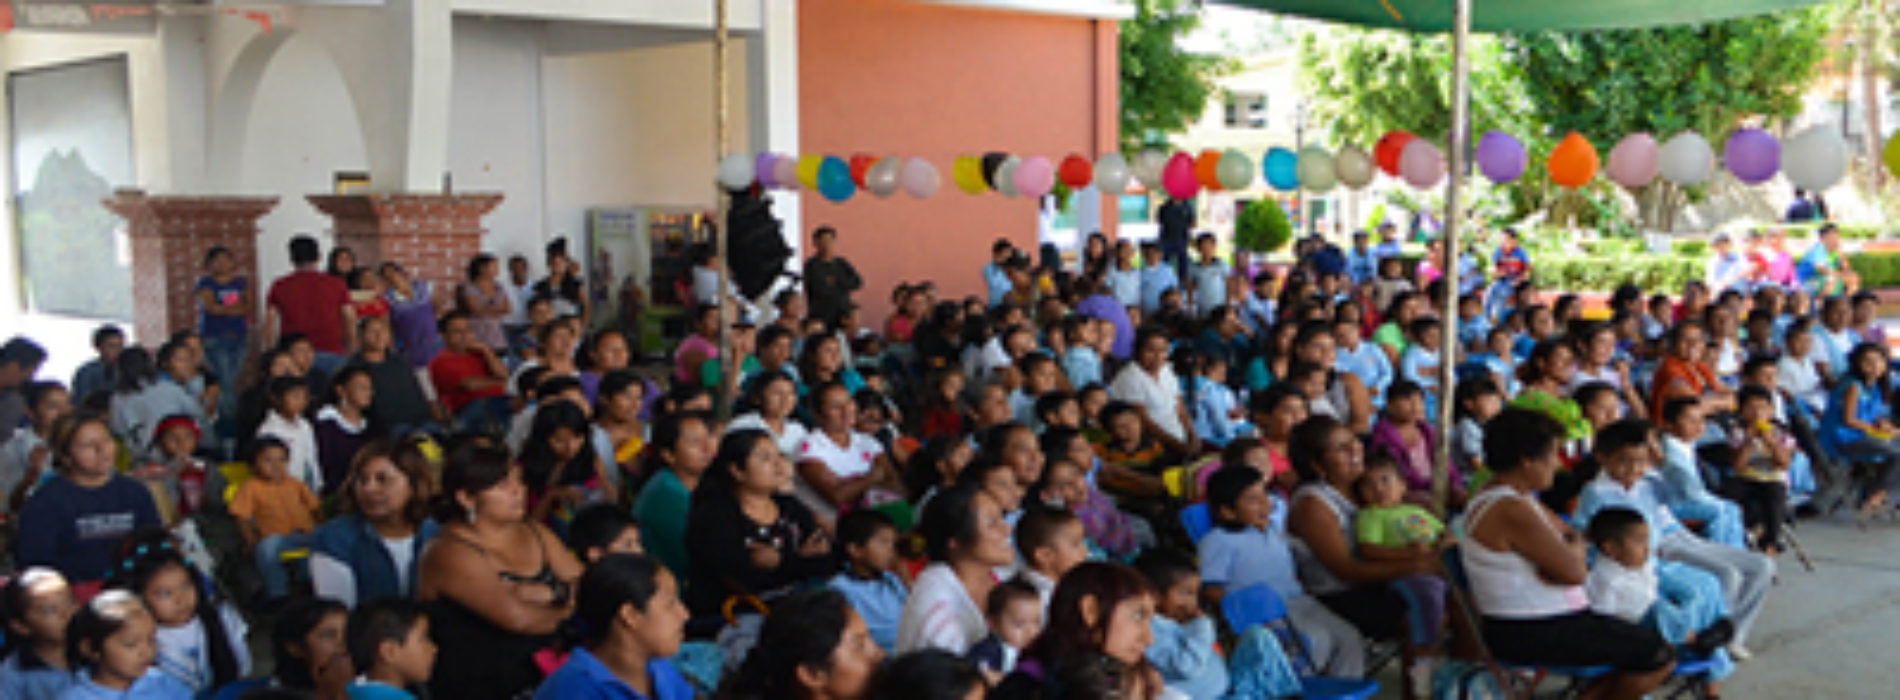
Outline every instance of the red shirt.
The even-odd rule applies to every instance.
[[[280,333],[300,333],[308,337],[315,351],[336,354],[344,353],[342,310],[350,301],[349,290],[339,278],[314,270],[298,270],[276,280],[268,291],[267,304],[281,316]]]
[[[440,400],[449,412],[455,413],[468,404],[478,400],[502,395],[505,391],[505,386],[498,384],[484,389],[469,391],[460,388],[462,381],[471,378],[501,378],[491,375],[485,359],[477,353],[457,353],[444,349],[428,365],[429,375]]]

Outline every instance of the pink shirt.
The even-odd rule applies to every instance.
[[[688,359],[695,349],[703,353],[701,360],[717,358],[719,349],[716,343],[697,334],[690,334],[680,344],[675,352],[676,361],[675,378],[677,382],[695,383],[699,381],[699,365],[688,367]]]

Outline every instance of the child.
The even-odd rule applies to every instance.
[[[239,521],[247,548],[253,553],[254,561],[265,587],[264,594],[268,600],[281,599],[288,593],[289,580],[280,558],[284,551],[309,546],[309,533],[314,530],[316,512],[321,503],[306,484],[287,475],[291,449],[281,440],[263,435],[255,443],[250,460],[253,476],[239,487],[229,507],[230,514]]]
[[[1145,242],[1140,245],[1143,262],[1140,272],[1140,292],[1141,308],[1144,314],[1151,315],[1157,314],[1162,308],[1161,300],[1166,291],[1179,289],[1179,280],[1174,266],[1165,263],[1159,245],[1153,242]]]
[[[1073,513],[1081,522],[1087,539],[1109,556],[1124,560],[1140,549],[1143,534],[1130,516],[1120,510],[1091,483],[1089,466],[1098,460],[1085,438],[1072,429],[1054,428],[1042,437],[1042,446],[1048,462],[1043,482],[1038,488],[1038,497],[1042,503],[1063,508]]]
[[[1069,346],[1062,354],[1062,368],[1072,387],[1083,387],[1102,383],[1102,358],[1096,347],[1099,339],[1096,320],[1072,315],[1061,322],[1061,333],[1066,337]]]
[[[1425,411],[1424,390],[1416,384],[1402,379],[1394,384],[1388,394],[1387,406],[1372,431],[1369,452],[1382,453],[1392,459],[1406,489],[1402,495],[1407,503],[1427,505],[1433,502],[1434,477],[1437,455],[1438,438]],[[1462,504],[1465,490],[1463,480],[1452,473],[1447,480],[1452,504]]]
[[[1389,308],[1391,301],[1401,293],[1415,292],[1415,288],[1411,281],[1405,278],[1401,259],[1394,256],[1380,259],[1378,264],[1377,277],[1373,282],[1372,300],[1374,308],[1381,309]]]
[[[158,455],[161,460],[148,463],[134,471],[133,475],[150,490],[163,522],[170,525],[195,512],[202,506],[207,470],[203,462],[192,455],[200,439],[200,427],[189,415],[178,414],[164,418],[153,432],[155,443],[152,453]]]
[[[1210,478],[1207,501],[1217,526],[1199,542],[1203,602],[1216,607],[1227,591],[1265,584],[1282,598],[1293,626],[1306,640],[1311,658],[1326,676],[1361,678],[1365,669],[1365,643],[1359,631],[1305,591],[1297,576],[1287,535],[1271,527],[1272,499],[1265,488],[1266,478],[1258,470],[1244,466],[1225,466]]]
[[[1224,357],[1214,354],[1203,356],[1202,371],[1198,376],[1190,375],[1193,403],[1191,407],[1195,433],[1208,443],[1217,447],[1224,446],[1237,438],[1249,436],[1253,433],[1252,425],[1246,422],[1246,409],[1241,406],[1233,389],[1227,384],[1228,367]]]
[[[1486,376],[1459,382],[1456,386],[1456,439],[1453,459],[1473,487],[1480,487],[1488,478],[1489,473],[1483,462],[1483,426],[1502,409],[1502,396],[1495,382]]]
[[[1160,673],[1168,689],[1195,700],[1213,700],[1227,696],[1229,682],[1227,668],[1218,646],[1215,623],[1200,609],[1199,596],[1201,578],[1192,561],[1184,555],[1170,550],[1156,550],[1144,554],[1135,560],[1134,567],[1143,574],[1155,592],[1156,610],[1151,622],[1153,641],[1147,648],[1146,657]]]
[[[1706,424],[1700,400],[1695,397],[1679,397],[1665,401],[1660,418],[1663,431],[1664,458],[1660,472],[1665,483],[1664,498],[1675,517],[1705,522],[1705,537],[1714,542],[1739,548],[1746,548],[1744,523],[1740,509],[1735,503],[1716,495],[1709,490],[1702,478],[1695,445],[1705,432]]]
[[[1108,439],[1099,450],[1106,472],[1112,467],[1127,478],[1127,483],[1117,483],[1123,480],[1111,478],[1105,485],[1111,490],[1134,494],[1160,494],[1166,489],[1157,471],[1173,461],[1164,444],[1146,432],[1140,406],[1115,400],[1102,409],[1102,423],[1108,434]]]
[[[1111,403],[1111,399],[1105,387],[1100,384],[1093,384],[1082,387],[1078,395],[1078,399],[1082,413],[1082,431],[1092,444],[1105,444],[1108,440],[1104,419],[1105,408]]]
[[[287,463],[288,474],[293,478],[306,484],[314,491],[322,491],[325,487],[324,474],[319,462],[318,451],[314,428],[305,415],[309,398],[308,384],[301,377],[278,377],[269,381],[268,390],[271,410],[257,431],[257,441],[271,436],[283,444],[288,452]]]
[[[1762,386],[1744,386],[1739,393],[1740,427],[1731,431],[1729,443],[1734,450],[1732,493],[1743,509],[1746,523],[1761,530],[1757,548],[1771,558],[1779,551],[1781,530],[1789,515],[1788,477],[1795,447],[1794,439],[1775,422],[1774,396]]]
[[[1673,641],[1683,640],[1688,652],[1697,657],[1709,656],[1733,638],[1733,624],[1725,618],[1716,620],[1701,631],[1675,629],[1668,608],[1658,609],[1660,580],[1655,561],[1651,556],[1650,529],[1643,515],[1637,510],[1624,507],[1610,507],[1598,511],[1588,523],[1586,536],[1599,552],[1587,577],[1585,587],[1593,612],[1638,624],[1648,623]]]
[[[908,589],[893,569],[898,560],[897,547],[898,532],[890,516],[876,510],[860,509],[846,514],[838,521],[836,546],[840,560],[846,562],[846,568],[827,582],[827,586],[843,594],[864,620],[872,639],[888,653],[894,650],[899,620],[908,596]]]
[[[1000,582],[992,588],[986,602],[985,617],[991,633],[970,648],[966,656],[978,666],[979,670],[996,679],[1013,671],[1020,653],[1040,634],[1043,626],[1046,604],[1042,602],[1033,586],[1019,578]]]
[[[1068,428],[1074,430],[1081,430],[1083,423],[1082,411],[1079,402],[1073,393],[1066,391],[1051,391],[1038,398],[1035,405],[1036,419],[1042,427],[1042,434],[1057,428]]]
[[[57,382],[28,382],[22,393],[30,426],[15,430],[12,438],[0,446],[0,497],[5,497],[4,512],[17,513],[27,496],[52,474],[53,455],[49,446],[52,425],[60,417],[72,411],[71,394]]]
[[[1825,412],[1830,391],[1824,382],[1813,356],[1814,345],[1811,320],[1803,318],[1788,326],[1785,337],[1786,352],[1777,361],[1780,388],[1802,403],[1811,414],[1819,416]]]
[[[52,450],[58,457],[58,476],[42,485],[26,503],[18,519],[16,560],[21,567],[48,566],[62,573],[83,599],[117,562],[118,541],[135,530],[162,525],[149,491],[135,480],[118,474],[114,467],[116,445],[104,417],[90,412],[61,417],[53,426]]]
[[[1198,319],[1205,318],[1217,307],[1228,304],[1227,280],[1232,273],[1231,267],[1218,256],[1217,240],[1212,233],[1202,233],[1195,238],[1195,248],[1201,259],[1190,267],[1189,275],[1194,291],[1194,317]]]
[[[1024,382],[1010,396],[1013,420],[1039,432],[1043,427],[1037,418],[1035,410],[1036,400],[1045,394],[1060,389],[1060,371],[1055,360],[1039,352],[1034,352],[1023,357],[1016,363]]]
[[[150,612],[140,600],[128,591],[113,590],[102,593],[77,611],[67,628],[68,658],[78,670],[71,687],[59,696],[65,700],[87,700],[93,698],[132,698],[156,700],[188,700],[193,693],[177,680],[154,667],[156,625]]]
[[[1439,350],[1441,329],[1437,318],[1425,317],[1413,321],[1410,328],[1410,343],[1402,356],[1399,378],[1412,382],[1424,389],[1424,404],[1425,416],[1438,416],[1439,396],[1439,368],[1442,360]],[[1392,400],[1388,392],[1387,401]]]
[[[966,433],[966,427],[969,421],[969,410],[962,396],[965,388],[964,375],[952,368],[937,371],[928,381],[929,390],[923,402],[921,437],[926,439],[939,436],[960,436]]]
[[[1482,301],[1477,293],[1463,294],[1459,300],[1459,345],[1468,351],[1481,351],[1492,324],[1483,314]]]
[[[1073,512],[1040,504],[1027,507],[1016,525],[1015,544],[1022,563],[1017,577],[1033,585],[1046,609],[1059,580],[1071,569],[1089,559],[1088,541],[1082,522]]]
[[[407,689],[425,685],[432,674],[437,648],[429,633],[429,620],[421,604],[407,599],[385,598],[363,604],[351,613],[346,628],[347,647],[354,667],[360,675],[347,689],[349,700],[413,700],[416,696]]]
[[[347,365],[333,374],[330,384],[333,399],[318,412],[313,431],[318,462],[324,485],[323,495],[327,497],[346,479],[352,459],[369,439],[367,413],[373,401],[374,389],[368,369],[360,365]]]
[[[644,554],[640,539],[640,531],[634,519],[622,508],[610,503],[595,503],[581,508],[567,525],[568,547],[583,564],[590,564],[609,554],[623,553]]]
[[[245,640],[249,629],[234,607],[211,600],[203,591],[197,574],[163,531],[149,531],[136,534],[125,544],[125,558],[107,582],[110,587],[129,591],[144,601],[157,628],[156,668],[196,693],[207,693],[250,674],[251,658]]]
[[[1390,460],[1374,458],[1366,461],[1365,468],[1355,487],[1361,506],[1354,523],[1358,556],[1368,560],[1412,560],[1439,547],[1444,530],[1444,524],[1422,507],[1405,502],[1409,492],[1396,464]],[[1394,580],[1391,584],[1411,603],[1406,607],[1415,616],[1411,623],[1414,636],[1423,648],[1435,648],[1442,640],[1444,580],[1428,574],[1413,574]]]
[[[0,591],[0,620],[4,620],[7,646],[4,661],[0,663],[0,697],[18,700],[54,700],[74,682],[69,668],[66,645],[66,629],[76,606],[72,589],[58,572],[45,567],[31,567],[13,576]]]

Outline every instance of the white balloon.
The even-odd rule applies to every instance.
[[[1340,149],[1334,158],[1335,172],[1340,183],[1351,189],[1358,189],[1364,187],[1372,182],[1376,174],[1375,164],[1371,156],[1357,146],[1349,145]]]
[[[1403,180],[1409,185],[1418,189],[1427,189],[1437,186],[1444,178],[1446,171],[1446,165],[1443,153],[1433,144],[1422,138],[1413,138],[1402,150],[1399,163],[1399,169]]]
[[[728,190],[741,190],[750,186],[754,179],[754,159],[747,155],[735,153],[725,156],[718,165],[717,172],[717,181]]]
[[[1798,133],[1782,144],[1782,171],[1794,186],[1811,191],[1827,190],[1844,176],[1848,159],[1847,147],[1839,135],[1837,125],[1815,125]]]
[[[1160,191],[1163,187],[1162,174],[1169,160],[1169,155],[1162,151],[1154,149],[1146,149],[1138,153],[1131,167],[1131,174],[1148,189]]]
[[[1000,163],[994,175],[994,187],[997,192],[1007,197],[1014,197],[1019,195],[1015,183],[1015,172],[1022,162],[1021,157],[1010,155]]]
[[[1309,145],[1299,150],[1296,168],[1296,173],[1303,189],[1319,192],[1324,192],[1332,189],[1338,182],[1335,157],[1323,147],[1316,145]]]
[[[901,161],[895,157],[886,157],[874,163],[866,172],[865,179],[865,189],[879,197],[889,197],[899,189],[900,180]]]
[[[1100,156],[1094,166],[1094,186],[1105,194],[1120,194],[1126,190],[1131,176],[1129,164],[1121,154],[1111,152]]]
[[[1256,171],[1253,161],[1242,152],[1236,149],[1228,149],[1222,153],[1217,165],[1217,177],[1223,189],[1231,191],[1245,189],[1251,185]]]
[[[1673,137],[1663,145],[1660,155],[1660,173],[1662,177],[1676,184],[1688,186],[1696,185],[1708,179],[1713,172],[1715,163],[1715,155],[1707,140],[1693,131],[1685,131]]]

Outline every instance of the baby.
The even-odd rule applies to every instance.
[[[1044,610],[1041,598],[1035,587],[1020,579],[1013,579],[999,583],[993,587],[987,599],[986,620],[991,633],[969,649],[967,657],[994,682],[1013,671],[1021,652],[1040,634],[1043,624]]]

